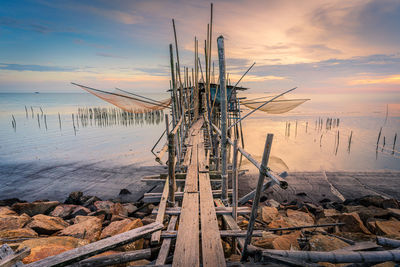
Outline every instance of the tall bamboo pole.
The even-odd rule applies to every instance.
[[[259,177],[253,202],[252,209],[247,230],[247,233],[243,249],[241,261],[246,261],[248,256],[247,249],[248,245],[250,244],[254,226],[258,211],[258,207],[261,195],[261,191],[263,186],[263,183],[265,178],[264,174],[267,170],[264,169],[267,167],[273,139],[273,134],[268,134],[267,137],[264,150],[261,165],[262,172],[260,169]],[[224,76],[220,76],[221,78]]]
[[[234,149],[233,155],[232,180],[232,208],[233,206],[232,212],[232,216],[235,220],[236,222],[237,218],[238,196],[238,148],[238,140],[236,139],[235,138],[233,147]]]
[[[169,186],[168,199],[167,204],[168,202],[168,206],[173,207],[175,204],[175,192],[176,188],[175,175],[175,143],[174,145],[175,139],[175,134],[171,132],[172,133],[168,133],[168,180]]]
[[[176,123],[176,118],[177,120],[176,114],[177,110],[176,97],[177,90],[176,89],[176,85],[174,69],[173,49],[172,44],[171,43],[169,46],[170,54],[170,58],[171,76],[171,80],[172,86],[171,90],[172,90],[171,94],[172,108],[172,118],[173,128],[175,127]]]
[[[219,67],[220,75],[220,79],[221,101],[220,105],[221,113],[221,153],[222,167],[221,171],[222,185],[222,193],[221,197],[224,202],[227,202],[228,195],[227,194],[228,183],[227,174],[227,102],[225,74],[225,65],[224,42],[224,38],[225,37],[221,36],[217,38],[218,46]]]

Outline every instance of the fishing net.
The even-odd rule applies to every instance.
[[[259,109],[260,110],[270,114],[281,114],[289,111],[295,108],[310,99],[286,99],[282,96],[268,103]],[[268,97],[261,97],[265,99],[261,101],[259,100],[262,98],[258,98],[241,102],[243,104],[247,107],[251,109],[256,109],[268,100],[268,98],[272,98],[274,96],[270,96]]]
[[[114,92],[109,92],[100,90],[77,84],[71,83],[80,87],[84,90],[102,99],[107,102],[112,104],[120,108],[125,111],[133,113],[145,113],[153,111],[162,110],[169,107],[171,100],[171,98],[159,101],[155,100],[150,100],[147,98],[140,96],[134,96],[128,92],[119,90]]]

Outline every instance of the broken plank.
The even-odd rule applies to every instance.
[[[44,259],[31,263],[25,266],[34,267],[41,267],[64,266],[90,257],[115,248],[132,242],[137,240],[145,236],[163,228],[162,224],[155,222],[150,224],[107,238],[98,241],[87,245],[70,250],[54,256],[48,257]]]
[[[172,240],[169,238],[167,238],[163,240],[155,265],[161,265],[165,264],[168,256]],[[178,221],[178,217],[176,216],[171,216],[171,218],[169,222],[167,230],[170,231],[175,230],[177,219]]]
[[[164,187],[160,203],[158,207],[158,211],[155,222],[157,222],[163,224],[166,206],[167,206],[167,202],[169,191],[169,184],[167,181],[164,186]],[[153,233],[151,237],[151,244],[153,245],[157,245],[160,241],[160,237],[161,231],[157,231]]]

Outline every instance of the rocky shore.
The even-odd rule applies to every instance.
[[[389,199],[376,196],[367,196],[362,198],[347,200],[343,203],[331,202],[323,202],[318,205],[310,203],[298,201],[282,204],[272,199],[264,200],[261,204],[256,222],[256,228],[257,232],[252,239],[252,245],[265,249],[311,251],[341,251],[383,250],[375,241],[377,235],[400,240],[400,203],[395,199]],[[0,201],[0,245],[7,244],[14,250],[18,250],[24,247],[30,247],[30,254],[21,261],[26,264],[84,245],[155,222],[156,215],[152,213],[155,206],[141,202],[124,202],[120,200],[102,200],[95,196],[86,196],[81,192],[72,192],[63,204],[57,201],[41,200],[30,202],[25,202],[18,199],[8,199]],[[144,238],[123,246],[115,250],[105,252],[94,257],[116,254],[123,252],[146,249],[151,247],[149,238]],[[223,246],[227,261],[238,262],[240,257],[232,247],[232,237],[223,237]],[[150,264],[157,256],[156,255],[147,258],[117,266],[130,266]],[[248,223],[248,215],[238,216],[238,224],[242,230],[246,230]],[[307,226],[332,224],[343,223],[337,226],[301,228]],[[121,194],[129,194],[129,191],[121,190]],[[320,263],[327,267],[333,265],[328,263]],[[394,263],[387,263],[383,266],[394,266]],[[282,230],[278,228],[294,228],[290,230]],[[223,221],[219,218],[221,230]],[[358,249],[354,249],[354,244],[358,244]],[[251,202],[245,204],[251,207]]]

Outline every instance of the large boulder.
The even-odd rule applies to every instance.
[[[350,232],[361,232],[367,234],[371,234],[371,233],[365,226],[360,218],[360,217],[357,212],[352,212],[350,213],[345,213],[335,216],[334,217],[340,222],[345,224],[339,227],[341,231]]]
[[[25,213],[30,216],[33,216],[39,214],[46,214],[52,211],[59,203],[58,201],[37,201],[39,202],[25,203],[16,203],[12,205],[12,209],[18,213],[20,214]]]
[[[400,209],[389,208],[387,209],[391,216],[397,219],[400,219]]]
[[[78,206],[72,211],[71,216],[73,218],[77,216],[85,216],[92,212],[87,208],[82,206]]]
[[[47,216],[42,214],[38,214],[33,217],[33,221],[30,222],[27,226],[31,228],[35,231],[40,234],[46,235],[50,235],[66,228],[69,224],[60,218],[59,217],[55,217]]]
[[[344,248],[345,247],[350,246],[347,243],[335,237],[319,234],[315,235],[313,235],[309,241],[310,249],[312,251],[331,251]]]
[[[77,205],[69,204],[60,204],[62,205],[58,205],[50,214],[50,216],[59,217],[63,219],[70,219],[71,217],[71,213],[76,209]]]
[[[296,210],[289,209],[288,208],[287,213],[288,218],[294,222],[295,222],[296,226],[303,226],[314,225],[315,222],[313,216],[309,213]]]
[[[1,215],[0,218],[0,231],[3,230],[9,230],[18,229],[24,227],[27,223],[31,221],[31,217],[26,214],[21,214],[23,215]]]
[[[118,203],[114,203],[111,201],[97,201],[93,203],[97,211],[102,210],[106,211],[106,213],[114,215],[128,216],[128,211],[122,204]]]
[[[67,236],[61,237],[54,237],[40,238],[23,241],[17,249],[21,249],[24,247],[29,247],[31,250],[30,255],[23,259],[23,263],[26,264],[34,262],[48,257],[53,256],[80,246],[88,244],[88,241]]]
[[[102,222],[100,218],[89,216],[77,216],[78,220],[77,218],[78,223],[69,226],[59,232],[58,235],[63,236],[71,236],[76,238],[85,239],[91,242],[97,241],[99,239],[102,227]],[[80,221],[80,217],[84,218],[85,219]]]
[[[16,212],[12,210],[8,207],[0,207],[0,217],[4,216],[13,215],[18,216],[18,214]]]
[[[255,246],[267,249],[273,249],[273,242],[277,237],[278,239],[279,235],[274,234],[270,232],[263,232],[262,237],[258,238],[253,238],[254,240],[253,245],[255,245]]]
[[[394,238],[400,238],[400,221],[393,219],[392,220],[384,221],[375,221],[376,230],[377,234],[385,235]]]
[[[262,220],[267,223],[271,223],[273,219],[275,219],[279,214],[279,213],[277,209],[278,208],[265,206],[261,209]]]
[[[115,221],[111,223],[106,227],[103,230],[100,237],[102,239],[129,231],[139,227],[142,227],[143,225],[140,219],[130,220],[132,219],[126,219],[119,221]],[[134,250],[142,249],[143,247],[144,241],[145,240],[141,239],[134,242],[124,246],[123,249],[127,251]]]
[[[358,213],[361,219],[365,224],[370,220],[374,218],[377,218],[388,219],[390,215],[389,211],[385,209],[373,206],[365,207],[366,206],[362,206],[358,205],[360,206],[344,206],[343,210],[348,213],[354,212]]]

